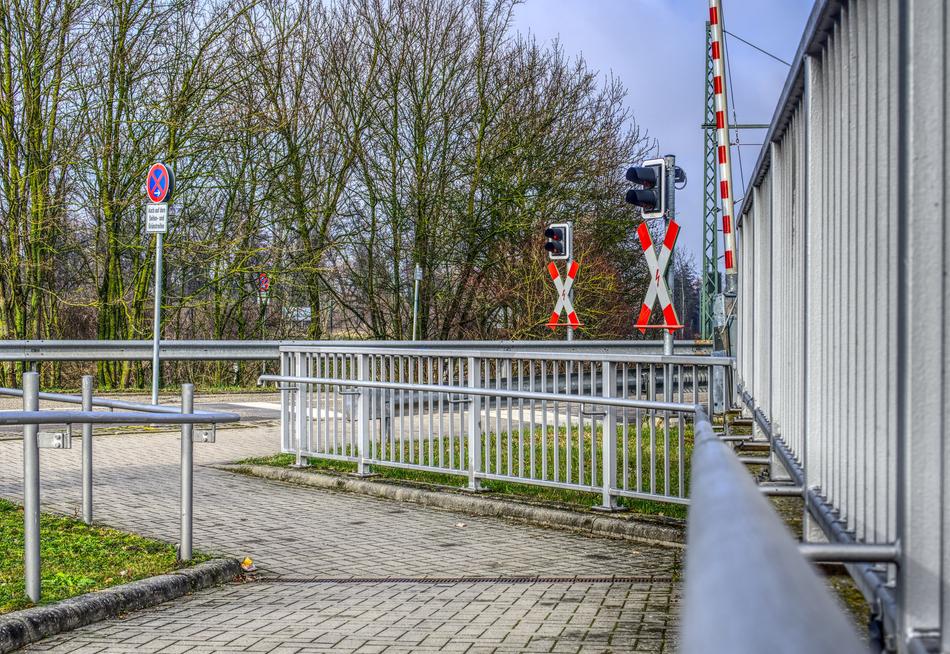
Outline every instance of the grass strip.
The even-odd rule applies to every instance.
[[[79,520],[48,514],[41,514],[41,572],[42,604],[48,604],[82,594],[169,572],[208,560],[208,556],[196,552],[192,564],[181,565],[177,561],[175,545],[100,526],[88,526]],[[23,573],[23,508],[5,500],[0,500],[0,614],[34,606],[25,596]]]

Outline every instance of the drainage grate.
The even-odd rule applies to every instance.
[[[536,583],[592,583],[596,584],[611,583],[672,583],[672,577],[644,576],[584,577],[373,577],[337,578],[309,577],[266,576],[254,578],[257,582],[270,583],[301,584],[305,583],[356,584],[449,584],[472,583],[529,584]]]

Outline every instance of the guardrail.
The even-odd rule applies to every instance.
[[[182,406],[178,408],[94,399],[92,395],[92,376],[83,377],[83,393],[81,397],[39,393],[39,374],[30,372],[23,374],[23,389],[0,389],[0,394],[23,396],[23,411],[0,411],[0,426],[23,425],[24,490],[24,571],[26,594],[32,602],[39,603],[41,596],[40,521],[40,480],[39,449],[71,449],[71,429],[61,433],[40,434],[39,425],[81,424],[83,428],[83,518],[87,524],[92,522],[92,430],[94,424],[165,424],[181,426],[181,497],[179,559],[190,562],[192,555],[193,480],[193,437],[195,424],[213,425],[241,420],[237,414],[218,412],[196,412],[193,407],[194,389],[192,384],[182,384]],[[82,404],[81,411],[40,410],[39,404],[41,397],[57,401]],[[92,410],[94,405],[106,406],[117,403],[122,412],[97,412]],[[203,437],[202,442],[214,442],[213,429]]]
[[[834,652],[838,654],[855,654],[868,652],[825,584],[798,551],[798,545],[730,447],[719,439],[701,407],[696,416],[691,466],[693,494],[688,516],[684,605],[680,651],[684,654],[731,654],[765,652]]]
[[[896,553],[888,563],[848,566],[871,608],[875,647],[903,653],[950,651],[950,584],[947,431],[950,390],[947,308],[950,304],[950,193],[950,171],[945,154],[950,150],[950,86],[948,6],[944,0],[818,0],[814,8],[745,197],[738,223],[739,261],[737,377],[758,426],[806,489],[805,539],[816,544],[826,539],[862,557],[873,548]]]
[[[185,341],[163,340],[160,345],[160,357],[162,361],[204,361],[279,360],[281,346],[300,347],[360,347],[470,350],[468,349],[515,351],[535,350],[577,352],[627,352],[662,353],[662,341],[428,341],[263,341],[203,340]],[[0,361],[42,362],[47,361],[152,361],[152,341],[62,340],[22,340],[18,341],[0,341]],[[707,354],[712,351],[708,341],[681,341],[674,342],[674,352],[681,354]]]
[[[260,381],[281,383],[282,451],[296,454],[297,466],[310,457],[356,462],[358,474],[368,474],[374,464],[467,476],[472,491],[486,479],[581,490],[600,494],[602,509],[616,509],[618,497],[688,503],[687,461],[692,440],[691,414],[696,403],[724,411],[731,358],[706,357],[518,352],[437,350],[284,346],[279,375],[261,375]]]

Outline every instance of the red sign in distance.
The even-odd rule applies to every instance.
[[[148,170],[146,182],[147,192],[147,196],[152,203],[166,203],[170,200],[174,185],[174,177],[170,169],[160,162],[152,164]]]

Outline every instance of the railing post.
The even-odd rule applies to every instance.
[[[41,593],[40,561],[40,482],[38,436],[38,425],[23,425],[24,499],[24,574],[26,595],[34,604],[39,602]],[[39,411],[39,380],[37,372],[24,372],[22,376],[23,396],[23,411]]]
[[[295,428],[296,432],[296,440],[295,444],[296,458],[293,467],[301,468],[307,466],[303,459],[303,440],[309,418],[309,409],[307,401],[306,385],[303,383],[298,383],[296,393],[296,424]],[[304,353],[298,352],[296,355],[296,375],[299,377],[307,376],[309,372],[305,363],[307,359]]]
[[[282,451],[288,451],[292,445],[290,434],[291,425],[290,408],[291,399],[290,394],[286,388],[286,383],[280,383],[280,409],[281,417],[280,421],[281,447]],[[288,363],[290,355],[288,352],[280,352],[280,375],[285,376],[289,375]]]
[[[481,490],[480,480],[475,476],[481,470],[481,424],[480,420],[481,406],[481,396],[472,394],[470,398],[468,420],[468,464],[469,482],[468,489],[472,491]],[[468,357],[468,388],[479,388],[481,384],[479,371],[481,359],[477,357]]]
[[[82,504],[83,520],[87,525],[93,522],[93,445],[92,441],[93,427],[92,423],[83,423],[82,428]],[[93,399],[94,379],[93,375],[83,375],[82,380],[82,402],[81,407],[83,411],[93,411],[92,401]]]
[[[602,504],[597,508],[607,511],[614,511],[619,509],[616,499],[610,491],[617,486],[617,407],[607,405],[605,409],[605,415],[602,430]],[[612,398],[617,396],[617,372],[616,365],[611,361],[605,359],[602,363],[602,393],[604,398]],[[592,388],[592,394],[597,390]]]
[[[181,424],[181,498],[179,561],[185,562],[192,560],[193,492],[193,424]],[[194,384],[187,383],[182,385],[181,402],[181,414],[193,414]]]
[[[369,439],[370,435],[370,394],[373,390],[362,386],[359,390],[357,410],[358,446],[358,461],[357,476],[368,476],[372,473],[367,459],[369,455],[370,447]],[[358,362],[358,381],[369,381],[369,354],[360,354]]]

